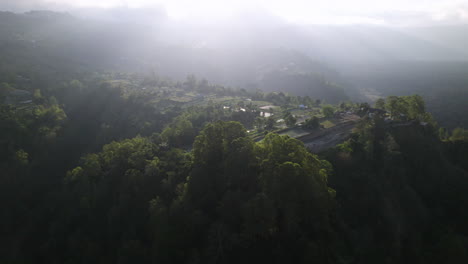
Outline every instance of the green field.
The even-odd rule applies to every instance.
[[[325,129],[330,128],[335,126],[336,124],[330,120],[327,120],[325,121],[321,123],[320,123]]]

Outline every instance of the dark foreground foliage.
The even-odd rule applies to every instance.
[[[175,101],[189,94],[197,98],[199,93],[266,100],[280,106],[290,104],[317,104],[310,98],[293,97],[285,94],[238,91],[189,78],[183,84],[157,78],[114,75],[99,75],[78,81],[67,81],[49,89],[24,86],[25,91],[3,83],[1,94],[8,103],[0,104],[0,263],[467,263],[468,213],[467,136],[463,129],[454,130],[451,137],[443,129],[439,131],[427,112],[420,97],[389,98],[379,106],[389,109],[393,115],[390,122],[378,113],[369,119],[368,105],[362,103],[360,113],[363,117],[351,139],[319,156],[312,154],[296,139],[269,133],[259,142],[254,142],[245,129],[259,120],[253,103],[241,105],[246,111],[228,111],[222,106],[201,98],[195,106]],[[319,127],[317,118],[306,121],[312,132]]]

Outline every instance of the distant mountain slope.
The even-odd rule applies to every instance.
[[[295,43],[290,43],[292,47],[305,52],[312,57],[332,63],[338,64],[349,61],[374,61],[397,60],[421,60],[426,61],[449,60],[468,60],[468,54],[428,38],[423,38],[410,31],[405,31],[386,27],[374,26],[323,26],[318,25],[304,27],[297,29]]]
[[[273,48],[272,46],[230,45],[214,47],[201,45],[202,41],[196,38],[177,40],[178,29],[183,31],[188,29],[176,28],[172,31],[163,22],[151,24],[143,24],[132,21],[126,23],[126,19],[120,22],[104,20],[100,21],[76,18],[68,14],[41,11],[22,14],[0,13],[1,30],[0,43],[4,52],[0,67],[8,69],[12,76],[25,74],[19,72],[32,71],[46,66],[47,74],[59,74],[63,69],[67,69],[67,73],[85,71],[106,71],[151,72],[177,79],[182,79],[191,73],[217,83],[251,89],[259,88],[272,89],[263,85],[264,76],[277,71],[293,74],[318,75],[327,82],[344,83],[340,78],[338,73],[323,63],[312,60],[303,53],[286,48]],[[309,82],[307,90],[299,89],[314,98],[326,98],[330,101],[337,101],[347,98],[316,82]],[[299,90],[292,82],[287,93]],[[11,82],[14,77],[2,81]],[[231,36],[234,41],[236,36]],[[42,79],[48,79],[44,75]]]
[[[153,21],[147,12],[135,10],[111,10],[107,17],[102,14],[91,19],[73,16],[69,14],[40,11],[19,14],[0,12],[0,47],[2,48],[0,66],[6,74],[0,77],[1,82],[12,83],[19,75],[35,81],[39,79],[45,83],[50,75],[62,75],[66,80],[83,71],[151,72],[176,79],[183,79],[190,73],[220,84],[249,89],[260,88],[267,91],[281,91],[336,102],[348,99],[363,100],[361,89],[377,90],[382,94],[396,94],[420,93],[427,98],[434,98],[432,91],[449,88],[463,89],[466,82],[464,61],[468,61],[468,56],[464,44],[468,41],[463,26],[449,27],[400,29],[372,26],[294,26],[270,18],[248,17],[238,23],[214,25],[196,24],[170,20],[162,15],[156,15]],[[32,76],[31,72],[41,72],[41,78]],[[100,15],[103,19],[97,20]]]
[[[468,62],[433,61],[429,62],[405,61],[388,61],[390,62],[368,63],[364,62],[351,64],[342,64],[339,69],[342,73],[343,77],[353,83],[355,87],[365,93],[370,97],[376,96],[403,95],[420,94],[426,101],[429,112],[433,114],[439,124],[443,126],[451,128],[468,126],[468,118],[466,114],[468,111]]]
[[[468,55],[468,25],[447,25],[445,26],[420,27],[403,29],[403,31],[412,36],[417,37],[424,40],[429,41],[453,50],[463,55],[465,59]]]

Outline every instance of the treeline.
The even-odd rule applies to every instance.
[[[329,262],[335,259],[332,248],[334,236],[331,219],[335,212],[334,191],[327,187],[327,177],[331,170],[330,164],[309,153],[298,140],[271,134],[259,143],[254,143],[247,135],[241,124],[233,122],[216,122],[205,127],[195,141],[191,153],[161,145],[162,139],[156,135],[149,138],[137,137],[106,145],[101,152],[84,156],[80,166],[69,171],[63,181],[63,185],[32,212],[22,212],[33,215],[36,221],[29,222],[27,226],[19,226],[17,215],[5,215],[10,220],[7,231],[9,239],[18,239],[18,233],[34,234],[21,237],[21,246],[4,255],[4,261],[17,260],[27,263],[44,262],[94,263],[107,262],[157,262],[176,263],[185,262],[236,263],[241,262],[284,261],[307,262],[311,260]],[[18,163],[18,170],[28,170],[28,162]],[[18,208],[21,204],[10,200],[11,208]]]
[[[197,106],[185,108],[170,99],[176,89],[181,89],[186,92],[213,93],[220,95],[249,96],[274,100],[279,103],[303,99],[279,93],[264,94],[260,92],[252,93],[209,84],[205,81],[194,80],[195,85],[191,86],[192,76],[186,82],[174,82],[170,80],[153,76],[141,78],[135,75],[115,74],[95,74],[79,80],[63,81],[58,76],[54,85],[46,88],[39,82],[22,83],[14,82],[2,84],[2,100],[11,97],[12,103],[0,105],[0,171],[0,201],[2,224],[2,237],[0,241],[2,252],[2,261],[13,261],[36,262],[37,257],[52,260],[48,256],[62,260],[59,256],[61,252],[53,250],[49,252],[41,250],[48,247],[42,241],[50,236],[53,228],[62,228],[50,225],[59,215],[67,214],[67,210],[58,201],[68,201],[68,193],[64,191],[64,175],[78,164],[81,156],[100,151],[103,146],[114,141],[119,142],[139,135],[161,150],[167,155],[166,164],[172,164],[173,170],[182,170],[183,165],[179,165],[178,160],[185,155],[190,162],[192,156],[173,147],[191,148],[195,136],[209,123],[219,120],[237,120],[247,126],[253,122],[258,113],[225,111],[222,105],[211,103],[205,106]],[[175,186],[190,175],[185,172],[177,179],[172,179]],[[157,193],[151,192],[151,199],[165,196],[156,189]],[[129,149],[124,155],[131,155],[136,149]],[[173,187],[167,187],[167,192],[177,192]],[[60,235],[70,235],[66,229]],[[75,220],[73,213],[67,217]],[[20,91],[20,99],[14,97]],[[140,205],[146,207],[147,201]],[[72,212],[76,209],[70,204]],[[155,151],[147,155],[155,155]]]
[[[270,135],[261,143],[253,143],[247,136],[242,126],[236,123],[217,123],[207,126],[194,142],[193,156],[180,157],[181,153],[176,151],[162,152],[157,156],[158,148],[142,139],[137,139],[107,146],[98,156],[88,157],[83,168],[78,167],[67,175],[70,180],[70,188],[76,192],[77,206],[84,198],[88,202],[83,209],[88,216],[82,219],[93,219],[100,215],[100,219],[106,221],[97,224],[90,222],[81,223],[78,245],[97,244],[100,248],[96,252],[107,255],[110,261],[118,261],[123,258],[132,261],[136,259],[157,262],[221,262],[228,263],[288,260],[303,261],[306,253],[325,261],[330,257],[327,243],[322,243],[331,237],[328,217],[333,209],[333,199],[326,185],[327,172],[324,164],[306,151],[296,140]],[[120,148],[130,148],[131,155],[114,156],[110,160],[106,157]],[[102,244],[102,238],[109,238],[110,244]],[[95,209],[94,204],[103,204],[104,208]],[[109,226],[112,230],[102,229],[102,225]],[[78,249],[68,248],[72,253]],[[123,205],[121,199],[128,200]],[[121,257],[118,252],[126,252]],[[111,190],[120,190],[116,194]],[[107,175],[106,179],[100,175]]]
[[[279,71],[275,71],[264,75],[260,87],[266,91],[280,91],[302,96],[311,96],[323,99],[331,103],[336,104],[342,101],[348,100],[349,98],[343,87],[326,79],[325,77],[317,74],[291,73]]]
[[[350,245],[352,258],[360,263],[373,263],[385,260],[389,263],[463,263],[468,261],[467,231],[465,223],[468,219],[468,215],[464,209],[468,203],[468,196],[465,191],[468,187],[468,176],[466,164],[468,151],[466,138],[453,141],[440,141],[436,127],[429,123],[409,122],[398,123],[403,125],[389,125],[380,115],[363,120],[350,140],[326,152],[323,157],[333,165],[334,172],[329,178],[330,187],[337,191],[336,201],[340,206],[340,225],[346,241]]]
[[[409,96],[390,96],[385,99],[383,98],[377,99],[375,103],[375,107],[384,110],[388,111],[388,115],[394,120],[403,121],[414,120],[435,126],[439,121],[439,119],[434,119],[431,114],[426,111],[426,104],[422,97],[418,95],[413,95]],[[450,140],[451,141],[466,141],[468,138],[468,133],[464,128],[456,127],[451,130],[444,127],[440,126],[438,132],[440,139],[444,141]]]

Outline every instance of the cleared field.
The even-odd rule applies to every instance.
[[[315,137],[310,138],[306,139],[301,139],[305,144],[305,145],[311,152],[317,153],[326,149],[333,147],[342,142],[348,139],[350,135],[356,124],[355,122],[348,122],[348,123],[340,125],[327,131],[327,133],[323,133]]]
[[[270,106],[271,104],[271,102],[263,101],[256,101],[255,100],[248,102],[248,101],[245,103],[252,103],[252,105],[254,105],[261,108],[261,107],[266,106]],[[278,106],[273,106],[273,108],[277,107]]]
[[[325,121],[320,123],[325,129],[333,127],[336,125],[333,121],[329,120],[327,120]]]
[[[280,133],[278,134],[283,135],[287,135],[294,138],[309,134],[310,132],[311,131],[307,131],[301,128],[292,128],[294,129],[290,129]]]
[[[193,101],[193,97],[187,97],[183,96],[185,97],[172,97],[169,99],[175,102],[186,103]]]
[[[272,109],[276,109],[280,107],[278,106],[270,105],[266,105],[259,108],[262,110],[269,110],[270,108]],[[270,104],[268,102],[264,102],[266,103]]]

